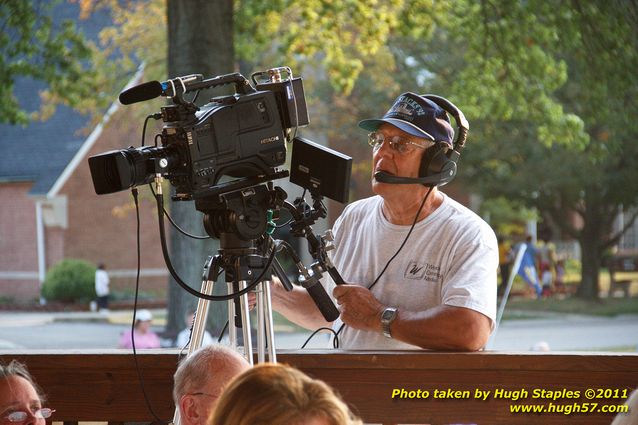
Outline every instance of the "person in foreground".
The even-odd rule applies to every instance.
[[[228,347],[216,344],[202,347],[184,359],[179,365],[174,375],[173,397],[175,405],[179,410],[181,425],[205,425],[210,417],[225,386],[235,377],[250,367],[249,363],[240,354]]]
[[[617,414],[611,424],[612,425],[633,425],[638,424],[638,389],[635,389],[630,395],[625,404],[629,410],[626,412],[621,412]]]
[[[400,95],[383,118],[360,121],[359,126],[369,131],[368,140],[372,148],[372,188],[375,196],[349,204],[333,226],[335,249],[332,253],[332,262],[348,284],[336,286],[332,292],[341,314],[332,326],[336,330],[346,324],[339,336],[341,349],[424,349],[476,351],[482,348],[487,342],[495,321],[498,256],[496,236],[488,224],[470,210],[441,192],[437,186],[448,182],[456,172],[456,162],[465,138],[465,131],[458,133],[464,140],[456,139],[446,111],[452,111],[460,129],[467,129],[467,123],[456,107],[443,98],[406,93]],[[273,307],[293,322],[311,329],[328,326],[308,295],[299,287],[289,294],[278,285],[273,285]],[[432,97],[446,101],[444,110]]]
[[[295,368],[280,364],[262,363],[238,376],[228,387],[220,399],[209,425],[360,425],[363,423],[351,413],[347,406],[326,383],[309,377]]]
[[[7,365],[0,364],[0,423],[4,423],[34,425],[45,425],[45,419],[50,418],[55,411],[47,407],[43,407],[44,397],[25,366],[16,360],[13,360]]]

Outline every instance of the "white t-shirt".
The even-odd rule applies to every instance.
[[[480,312],[491,319],[493,327],[496,314],[496,298],[498,255],[497,240],[491,227],[470,210],[445,195],[442,204],[431,214],[416,224],[406,244],[389,266],[379,281],[371,290],[374,295],[382,304],[412,311],[423,311],[441,305],[464,307]],[[346,282],[369,287],[402,244],[411,225],[396,225],[389,222],[382,213],[383,199],[378,195],[349,204],[336,222],[333,230],[335,237],[335,249],[332,256],[334,265]],[[416,346],[385,337],[382,333],[358,330],[345,326],[339,336],[340,348],[355,349],[421,349]],[[338,330],[342,322],[339,318],[334,322],[333,329]]]
[[[191,328],[185,328],[179,333],[176,339],[175,345],[179,348],[186,348],[190,341],[191,335]],[[215,342],[210,333],[206,330],[204,333],[201,347],[214,344]]]
[[[95,290],[98,297],[109,295],[109,277],[106,271],[101,269],[97,269],[95,275]]]

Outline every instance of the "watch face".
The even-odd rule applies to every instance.
[[[389,308],[385,310],[384,311],[382,315],[382,320],[387,321],[392,319],[396,314],[396,309]]]
[[[390,328],[390,326],[397,314],[397,308],[387,308],[382,312],[381,322],[383,330],[383,335],[388,338],[392,338]]]

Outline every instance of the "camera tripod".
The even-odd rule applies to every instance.
[[[203,268],[201,292],[207,295],[212,295],[215,283],[221,271],[225,270],[225,278],[229,294],[245,291],[252,285],[256,294],[257,336],[257,363],[266,362],[266,354],[270,362],[276,363],[276,357],[269,276],[268,257],[259,255],[253,241],[244,241],[231,235],[220,238],[222,247],[217,256],[209,256]],[[251,366],[254,364],[254,358],[249,309],[248,291],[237,298],[228,299],[228,314],[229,340],[231,347],[242,354]],[[193,322],[187,356],[201,348],[211,301],[200,297]],[[273,257],[271,267],[285,286],[291,285],[277,259]],[[273,255],[275,248],[273,240],[268,236],[264,241]],[[176,406],[173,421],[173,425],[180,425],[179,406]],[[243,346],[239,345],[237,327],[241,327]],[[263,274],[264,279],[254,283],[255,277]],[[236,309],[239,304],[239,313]]]
[[[205,212],[204,226],[210,235],[219,238],[221,247],[217,256],[208,258],[203,271],[201,292],[206,295],[212,295],[214,283],[224,269],[229,294],[239,294],[235,299],[228,299],[229,342],[233,348],[238,349],[237,326],[243,331],[243,354],[249,363],[253,364],[253,351],[247,290],[249,285],[255,288],[257,321],[257,362],[265,362],[267,349],[269,362],[276,362],[270,283],[271,269],[278,277],[287,291],[291,291],[293,286],[275,255],[278,248],[272,238],[258,224],[258,220],[252,220],[257,216],[266,216],[262,201],[254,204],[252,210],[246,200],[246,193],[236,192],[223,197],[227,209]],[[291,235],[307,238],[311,254],[316,260],[309,269],[305,267],[293,249],[288,244],[283,244],[299,270],[299,284],[306,289],[326,320],[333,322],[340,314],[319,282],[324,272],[328,272],[336,284],[344,284],[343,280],[328,258],[327,251],[331,248],[332,232],[320,237],[315,236],[311,226],[317,219],[327,216],[319,195],[313,192],[314,204],[312,208],[300,197],[292,204],[284,201],[285,193],[278,188],[270,191],[261,186],[250,196],[268,193],[272,195],[271,200],[276,199],[292,214]],[[201,346],[210,301],[200,297],[191,333],[191,342],[188,355]],[[256,238],[248,240],[248,235]]]
[[[316,237],[310,226],[318,217],[325,217],[325,208],[310,208],[301,197],[294,205],[284,201],[286,196],[282,189],[258,185],[197,201],[197,208],[204,213],[204,227],[209,235],[220,240],[219,254],[207,259],[203,271],[201,292],[191,332],[191,338],[188,355],[200,348],[202,344],[209,307],[215,282],[223,270],[229,293],[235,296],[220,297],[228,300],[229,341],[232,347],[244,355],[249,364],[253,365],[254,358],[249,312],[248,290],[256,290],[257,338],[257,362],[266,362],[266,351],[270,362],[276,362],[270,286],[270,277],[274,271],[288,291],[292,290],[292,285],[275,255],[279,247],[268,233],[268,226],[275,226],[271,221],[272,215],[266,210],[284,207],[292,214],[291,234],[308,239],[312,256],[317,260],[309,270],[304,266],[291,248],[285,243],[280,244],[288,250],[300,272],[299,282],[308,292],[327,321],[333,321],[338,317],[339,312],[319,282],[323,272],[328,271],[338,285],[343,281],[325,253],[329,248],[329,237]],[[237,326],[242,329],[243,345],[241,351],[238,343]],[[179,425],[179,408],[176,408],[173,424]],[[316,207],[321,204],[320,198],[317,194],[314,198]]]
[[[207,258],[203,271],[201,292],[208,295],[213,293],[214,285],[222,270],[225,271],[226,282],[229,294],[247,291],[249,285],[253,287],[256,298],[255,308],[257,317],[257,362],[265,362],[267,353],[269,362],[276,362],[276,358],[270,289],[270,274],[265,269],[268,265],[268,257],[257,253],[258,249],[249,245],[255,245],[252,241],[243,241],[232,236],[234,247],[228,249],[229,238],[222,238],[222,245],[217,256]],[[241,352],[249,363],[253,365],[253,349],[249,308],[248,291],[235,298],[228,299],[229,342],[231,346]],[[191,333],[191,339],[188,354],[198,349],[201,345],[203,339],[210,301],[200,297]],[[285,282],[288,280],[275,258],[271,266],[280,279]],[[240,349],[237,327],[241,329],[244,349]],[[274,250],[272,239],[268,238],[268,251]],[[258,282],[253,281],[260,275],[264,275],[263,279]]]

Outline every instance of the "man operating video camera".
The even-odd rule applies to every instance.
[[[325,321],[306,292],[297,287],[290,294],[279,285],[273,285],[272,298],[274,308],[295,323],[310,329],[331,325],[338,333],[339,347],[349,349],[424,349],[476,351],[485,346],[495,322],[498,255],[497,242],[493,230],[476,214],[439,191],[438,187],[447,183],[455,176],[457,163],[469,127],[461,111],[450,102],[438,96],[403,93],[382,118],[361,121],[358,126],[369,131],[368,140],[372,148],[372,189],[376,195],[350,204],[334,225],[335,249],[331,255],[333,264],[348,284],[335,286],[331,281],[326,283],[340,309],[341,317],[331,324]],[[458,126],[456,140],[447,112],[454,117]]]

